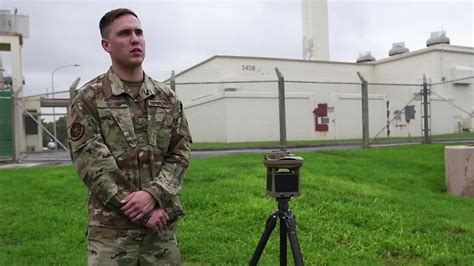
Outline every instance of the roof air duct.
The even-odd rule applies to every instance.
[[[403,42],[392,43],[392,49],[389,50],[389,56],[392,56],[409,52],[409,49],[405,47],[405,43]]]
[[[439,44],[450,44],[450,39],[446,36],[446,32],[444,31],[436,31],[438,32],[433,32],[432,31],[431,36],[426,42],[427,47],[428,47]]]
[[[358,63],[374,61],[376,60],[374,56],[372,56],[370,51],[366,52],[361,52],[360,51],[359,56],[356,61]]]

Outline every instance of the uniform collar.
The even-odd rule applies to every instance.
[[[107,73],[108,79],[109,79],[111,88],[112,94],[116,96],[121,94],[126,93],[125,87],[123,83],[117,75],[113,72],[112,67],[110,67]],[[145,73],[144,74],[144,81],[142,84],[141,89],[140,87],[139,97],[143,98],[143,99],[151,96],[152,95],[156,95],[158,91],[154,81]]]

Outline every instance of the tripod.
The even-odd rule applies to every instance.
[[[289,204],[290,198],[285,197],[283,198],[275,198],[278,202],[278,209],[271,213],[266,222],[265,228],[251,260],[249,265],[257,265],[260,258],[271,234],[276,225],[277,218],[280,218],[280,265],[282,266],[287,265],[287,236],[289,240],[293,256],[294,264],[298,266],[303,265],[303,261],[296,233],[296,219],[289,208]]]

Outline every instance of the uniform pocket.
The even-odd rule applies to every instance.
[[[104,141],[107,146],[114,157],[117,158],[125,152],[131,147],[135,147],[137,140],[133,129],[133,125],[130,112],[127,106],[122,107],[98,107],[98,112],[101,124],[100,125]]]
[[[152,117],[150,122],[149,135],[149,141],[150,145],[157,147],[163,152],[167,152],[170,141],[172,129],[173,129],[173,121],[174,119],[171,112],[171,108],[167,106],[158,106],[154,107],[149,107],[152,113],[155,113]]]

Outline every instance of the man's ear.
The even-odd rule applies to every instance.
[[[103,48],[106,52],[110,53],[110,44],[108,40],[104,39],[102,39],[101,42],[101,44]]]

